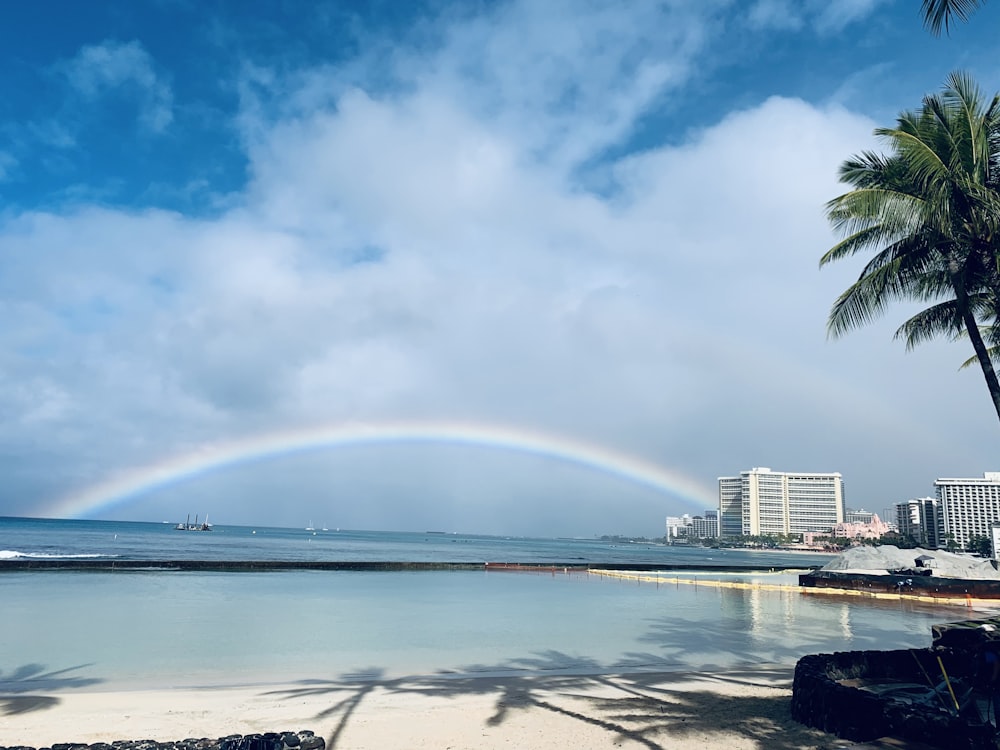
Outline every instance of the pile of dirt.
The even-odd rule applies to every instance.
[[[989,559],[937,550],[916,549],[901,549],[889,544],[876,547],[866,546],[852,547],[840,554],[821,569],[829,571],[872,574],[886,574],[893,571],[930,567],[934,576],[953,578],[991,580],[1000,580],[1000,573]],[[918,565],[917,558],[932,558],[923,560]]]

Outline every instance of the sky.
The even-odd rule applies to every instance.
[[[880,146],[871,133],[940,88],[950,71],[967,69],[990,95],[1000,88],[999,3],[990,3],[945,37],[924,30],[916,3],[900,0],[798,0],[415,2],[60,2],[42,0],[5,6],[0,36],[0,514],[173,521],[198,513],[219,523],[558,536],[663,535],[665,516],[701,512],[717,503],[717,479],[753,468],[842,473],[848,506],[880,512],[902,500],[934,494],[933,480],[1000,470],[997,424],[980,370],[959,367],[972,353],[968,342],[934,341],[909,352],[892,334],[915,308],[895,306],[875,324],[835,340],[825,334],[829,306],[860,272],[864,257],[819,269],[818,258],[837,241],[824,216],[824,203],[845,191],[836,168],[853,153]]]

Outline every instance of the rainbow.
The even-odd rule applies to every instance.
[[[451,422],[382,422],[374,423],[342,424],[272,432],[212,445],[156,463],[128,470],[100,483],[62,498],[40,513],[42,517],[65,518],[84,518],[133,501],[148,492],[238,465],[306,452],[352,445],[407,443],[436,443],[475,446],[525,453],[575,464],[659,491],[688,503],[696,513],[718,505],[715,495],[700,483],[680,473],[631,455],[601,446],[562,436],[505,426]]]

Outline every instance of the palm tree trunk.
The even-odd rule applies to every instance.
[[[981,367],[999,420],[1000,418],[1000,382],[974,316],[967,305],[962,305],[962,312],[963,321],[970,340],[973,346]]]

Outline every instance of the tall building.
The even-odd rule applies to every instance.
[[[680,517],[666,516],[666,538],[676,538],[682,536],[686,536],[691,519],[690,514],[685,514]]]
[[[897,516],[896,503],[882,510],[880,514],[881,519],[889,524],[892,532],[898,532],[898,527],[896,522]]]
[[[693,516],[691,523],[691,535],[697,538],[714,538],[719,536],[718,510],[706,510],[703,516]]]
[[[864,524],[868,524],[872,523],[876,515],[874,512],[858,509],[857,510],[848,508],[846,509],[844,522],[847,523]]]
[[[719,516],[722,536],[792,534],[829,531],[837,524],[843,522],[845,513],[843,483],[840,473],[809,473],[775,472],[764,466],[740,473],[740,477],[719,477]]]
[[[705,511],[703,516],[699,515],[692,516],[685,514],[680,517],[666,516],[666,538],[671,539],[686,536],[690,538],[699,539],[713,538],[719,536],[718,511],[711,509]]]
[[[983,478],[941,478],[934,482],[938,505],[938,522],[939,546],[947,546],[949,540],[953,540],[961,548],[965,548],[972,537],[979,536],[991,537],[991,525],[1000,522],[1000,472],[985,472]]]
[[[720,503],[719,512],[720,536],[725,537],[741,536],[743,532],[742,477],[725,477],[718,479],[719,485],[719,499]]]
[[[909,500],[895,504],[895,514],[898,533],[904,537],[910,537],[921,546],[935,548],[940,547],[938,502],[937,498],[926,497]]]

